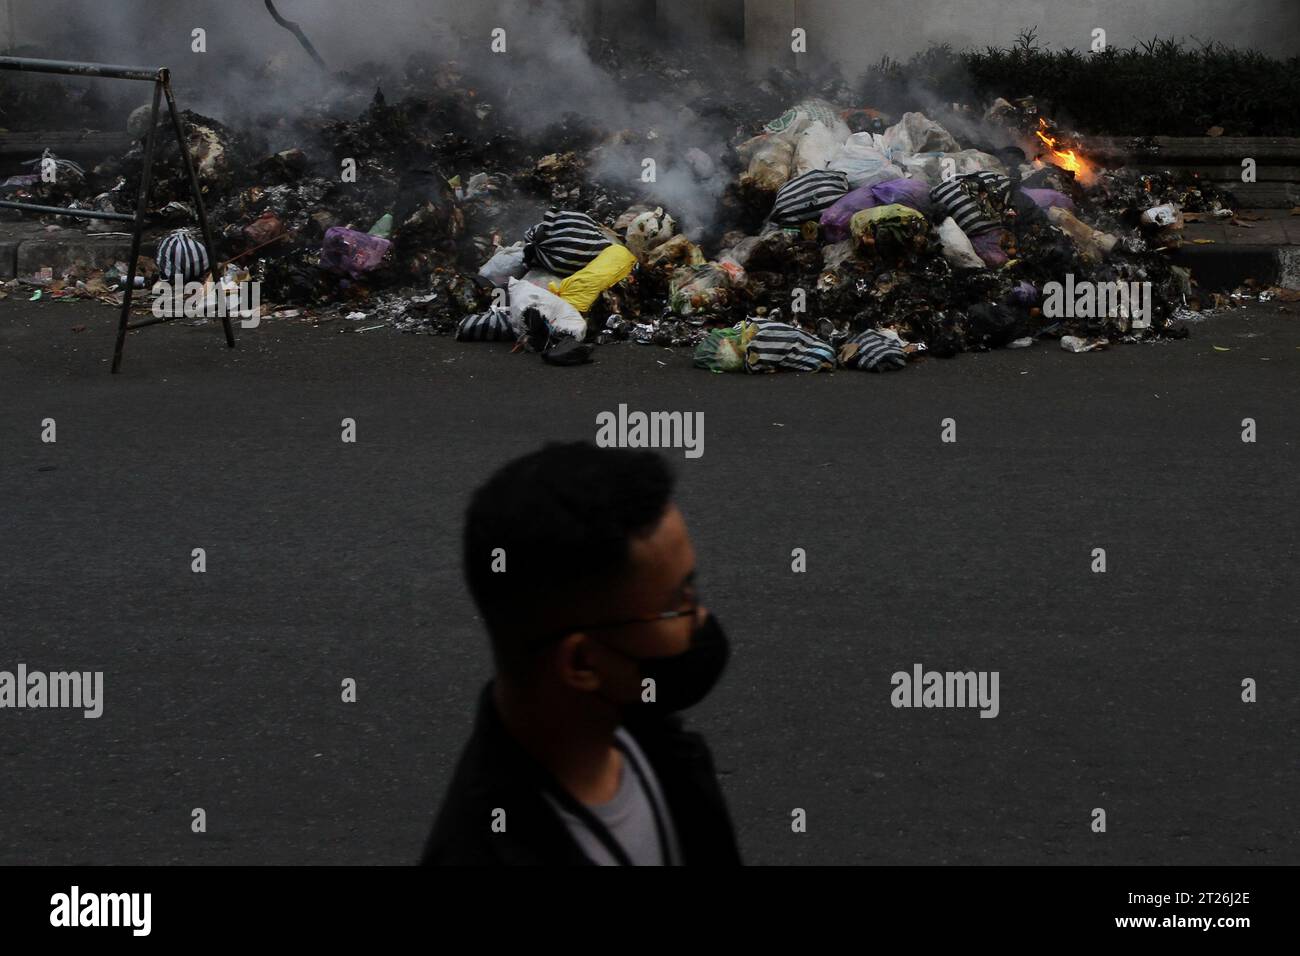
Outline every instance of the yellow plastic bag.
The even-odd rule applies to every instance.
[[[602,292],[628,276],[637,262],[636,257],[626,248],[620,245],[609,245],[582,269],[557,283],[551,282],[548,286],[549,290],[571,304],[583,314],[588,311]]]

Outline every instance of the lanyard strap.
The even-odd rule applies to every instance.
[[[653,814],[663,865],[672,866],[673,862],[668,839],[667,827],[665,821],[666,809],[662,811],[650,781],[648,773],[635,753],[620,740],[616,738],[615,744],[628,760],[641,782],[642,789]]]
[[[633,865],[627,852],[605,825],[590,809],[575,798],[563,787],[557,784],[552,787],[553,795],[567,811],[579,818],[591,833],[622,866]],[[664,866],[673,865],[669,850],[666,830],[659,805],[649,784],[648,778],[638,759],[617,738],[615,744],[624,755],[638,778],[653,816]]]

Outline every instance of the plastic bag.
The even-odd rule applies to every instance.
[[[741,327],[712,330],[696,347],[693,358],[693,364],[697,367],[704,368],[712,371],[735,372],[743,370],[745,363],[744,355],[749,342],[758,329],[754,323],[742,323]]]
[[[963,176],[978,172],[994,172],[1004,176],[1005,168],[995,156],[973,149],[956,152],[925,152],[912,155],[894,155],[892,159],[909,177],[924,180],[932,186],[937,186],[951,176]]]
[[[747,236],[729,249],[723,251],[720,255],[720,259],[727,259],[735,262],[743,268],[747,268],[749,260],[753,253],[763,242],[763,236]]]
[[[1053,189],[1043,188],[1039,189],[1022,189],[1021,191],[1027,196],[1041,209],[1046,209],[1055,207],[1065,209],[1072,212],[1075,210],[1075,203],[1070,197],[1063,193]]]
[[[824,170],[841,148],[842,138],[837,139],[833,131],[825,123],[813,122],[796,139],[793,167],[793,175],[798,176],[813,170]]]
[[[954,175],[966,175],[977,172],[992,172],[1006,176],[1007,168],[997,156],[971,148],[952,153],[945,154],[946,158],[953,159],[955,166]]]
[[[835,367],[835,352],[831,345],[791,325],[777,322],[759,322],[745,350],[745,367],[748,372],[774,372],[782,370],[814,372]]]
[[[813,170],[788,182],[777,194],[769,218],[770,222],[783,227],[798,227],[808,221],[819,221],[822,212],[848,193],[847,181],[843,173],[826,170]]]
[[[521,278],[527,273],[527,267],[524,261],[524,244],[520,242],[511,246],[499,248],[496,252],[479,270],[479,275],[487,279],[496,287],[507,287],[510,278]]]
[[[455,337],[457,341],[514,341],[517,337],[509,308],[492,307],[485,313],[468,315],[458,323]]]
[[[646,256],[646,264],[648,268],[655,270],[686,265],[702,265],[706,261],[701,250],[685,236],[678,234],[654,249]]]
[[[879,372],[900,369],[906,366],[906,356],[901,339],[894,333],[882,330],[868,329],[854,336],[840,348],[837,358],[841,365],[846,368]]]
[[[524,312],[529,309],[536,309],[541,315],[553,337],[570,336],[582,341],[586,334],[586,323],[582,316],[572,304],[545,289],[524,280],[511,278],[509,282],[509,302],[511,321],[517,334],[521,337],[527,333]]]
[[[852,189],[902,177],[902,170],[890,162],[883,151],[874,146],[875,139],[869,134],[852,134],[827,164],[828,169],[844,172]]]
[[[850,191],[823,212],[820,221],[823,240],[832,243],[840,242],[850,237],[850,222],[857,212],[880,205],[870,186],[865,186]]]
[[[338,272],[344,272],[355,280],[379,267],[392,245],[390,240],[345,228],[335,226],[328,229],[324,237],[320,258],[320,266]]]
[[[601,293],[628,276],[637,262],[636,258],[625,246],[611,245],[605,249],[585,267],[558,283],[549,283],[548,289],[583,313],[589,310]]]
[[[976,252],[970,240],[952,217],[948,217],[939,225],[938,233],[943,249],[944,258],[955,268],[970,268],[981,269],[985,267],[985,263]]]
[[[899,155],[909,155],[925,152],[958,152],[961,146],[943,127],[919,112],[908,112],[903,115],[898,123],[886,129],[882,136],[885,153],[892,159]]]
[[[727,303],[732,285],[732,272],[717,263],[710,262],[702,265],[679,269],[674,275],[670,283],[669,296],[669,305],[673,312],[679,315],[689,315],[708,312],[723,306]]]
[[[857,246],[866,248],[886,258],[900,257],[924,248],[929,232],[928,222],[922,214],[911,208],[897,203],[869,208],[855,213],[850,222],[850,231]]]
[[[155,260],[158,265],[160,274],[164,281],[171,282],[177,275],[184,281],[198,281],[209,270],[209,262],[206,247],[198,241],[189,229],[181,228],[172,232],[159,241],[156,249]]]
[[[842,142],[849,134],[849,130],[832,104],[820,99],[810,99],[799,103],[765,125],[765,132],[784,138],[792,142],[813,123],[821,123],[837,135],[842,128],[843,133],[838,135],[838,142]]]
[[[986,171],[956,177],[941,183],[931,190],[931,199],[937,209],[955,218],[962,231],[971,236],[999,228],[1008,209],[1013,203],[1011,184],[1007,177]]]
[[[676,224],[672,217],[666,214],[660,206],[652,211],[639,214],[627,228],[625,235],[627,246],[637,258],[644,258],[644,254],[672,238]]]
[[[547,289],[551,283],[560,281],[560,277],[556,274],[540,268],[531,268],[522,276],[522,280],[542,288]]]
[[[1149,208],[1142,213],[1140,218],[1141,226],[1149,230],[1166,231],[1171,233],[1183,229],[1185,220],[1179,207],[1171,202]]]
[[[525,233],[525,262],[532,266],[539,266],[559,275],[568,276],[578,271],[594,259],[604,249],[613,241],[591,217],[583,213],[552,208],[545,213],[542,221],[528,228]]]
[[[870,188],[879,205],[900,204],[914,209],[930,218],[932,211],[929,186],[923,181],[905,178],[899,178],[874,184]]]
[[[978,234],[969,238],[972,247],[983,263],[990,268],[997,268],[1005,264],[1009,258],[1004,246],[1004,240],[1009,239],[1010,235],[1009,231],[1004,229],[995,229]]]
[[[747,172],[740,177],[742,185],[763,192],[776,192],[790,179],[794,160],[794,142],[771,134],[763,134],[746,141],[737,148],[740,157],[748,162]]]

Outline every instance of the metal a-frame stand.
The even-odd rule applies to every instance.
[[[130,312],[144,223],[147,212],[157,146],[158,116],[162,99],[165,95],[172,125],[189,181],[207,254],[209,271],[215,284],[220,285],[219,266],[201,192],[181,120],[170,85],[170,71],[166,68],[153,69],[90,63],[9,57],[0,57],[0,70],[33,72],[153,82],[154,90],[139,193],[134,215],[57,207],[1,200],[0,207],[41,214],[129,222],[133,224],[131,251],[112,364],[112,373],[119,372],[127,331],[180,318],[174,307],[171,315],[130,321]],[[236,345],[231,319],[226,310],[220,310],[227,346],[232,348]]]

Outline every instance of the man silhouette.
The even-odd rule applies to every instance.
[[[724,632],[695,594],[693,550],[682,514],[672,502],[673,477],[657,454],[576,443],[550,446],[501,467],[471,498],[463,536],[467,582],[489,632],[497,673],[480,694],[477,718],[425,848],[422,863],[448,865],[737,865],[741,859],[708,749],[699,735],[685,731],[676,713],[705,697],[724,669],[729,653]]]

